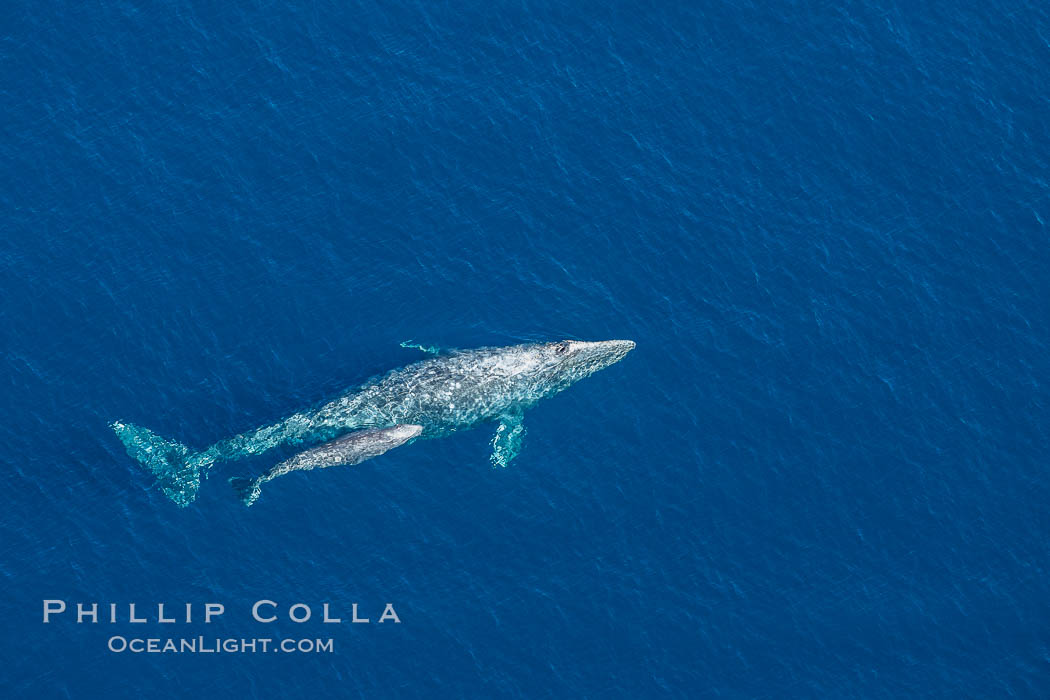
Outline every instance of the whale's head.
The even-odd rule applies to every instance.
[[[398,424],[386,430],[387,437],[391,440],[401,444],[421,434],[423,430],[422,426],[413,424]]]
[[[423,431],[423,427],[415,424],[397,424],[388,428],[364,430],[352,433],[341,439],[345,441],[344,451],[352,451],[361,456],[361,461],[384,453],[407,442],[420,435]]]
[[[559,392],[574,383],[621,360],[635,347],[635,342],[627,340],[590,341],[564,340],[534,346],[534,352],[536,356],[535,371],[538,393],[548,395]]]

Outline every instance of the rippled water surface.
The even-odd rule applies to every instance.
[[[0,208],[0,461],[9,481],[0,498],[1,659],[4,697],[766,697],[770,698],[1045,697],[1050,693],[1050,489],[1048,485],[1050,240],[1050,15],[1042,3],[936,4],[721,3],[206,3],[16,2],[0,9]],[[251,510],[238,503],[225,480],[245,468],[217,467],[191,507],[176,509],[126,454],[107,424],[126,419],[198,448],[318,403],[371,376],[420,358],[401,342],[465,348],[562,338],[632,338],[638,346],[627,358],[528,413],[525,449],[507,470],[491,468],[489,428],[408,445],[359,466],[283,476]],[[112,654],[105,644],[111,636],[333,637],[334,654]],[[225,603],[227,612],[213,624],[76,624],[70,615],[41,625],[42,599],[92,603]],[[312,605],[311,622],[252,623],[249,608],[258,599]],[[387,601],[403,623],[375,624]],[[318,621],[326,601],[343,625]],[[349,624],[353,602],[373,624]],[[258,474],[275,462],[264,457],[245,466]]]

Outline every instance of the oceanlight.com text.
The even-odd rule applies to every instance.
[[[334,643],[332,638],[300,639],[246,638],[208,638],[203,636],[182,638],[128,638],[118,635],[109,638],[107,645],[109,651],[115,653],[223,653],[231,654],[244,653],[334,653]]]

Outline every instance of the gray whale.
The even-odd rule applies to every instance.
[[[358,464],[404,444],[419,435],[423,429],[421,425],[399,424],[391,428],[357,431],[305,451],[276,465],[264,474],[254,479],[235,477],[229,481],[246,506],[250,506],[260,497],[262,484],[294,471]]]
[[[499,423],[492,441],[492,464],[504,468],[520,451],[524,435],[523,412],[541,400],[561,392],[578,381],[621,360],[636,345],[632,340],[589,341],[564,341],[441,352],[431,348],[420,348],[434,356],[375,378],[325,404],[219,442],[200,452],[139,426],[118,421],[110,424],[130,456],[155,477],[160,488],[180,507],[194,502],[202,480],[214,464],[262,454],[280,445],[314,445],[326,442],[352,431],[389,428],[403,423],[421,426],[420,439],[434,438],[490,422]]]

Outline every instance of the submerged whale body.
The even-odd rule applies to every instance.
[[[280,445],[327,443],[352,431],[396,429],[397,425],[419,427],[417,434],[405,439],[438,437],[487,422],[498,422],[491,459],[494,466],[505,467],[520,451],[524,435],[523,412],[543,398],[551,397],[586,377],[621,360],[636,344],[627,340],[589,342],[568,340],[557,342],[453,351],[435,356],[377,377],[320,407],[295,414],[282,421],[223,440],[202,451],[194,451],[180,443],[160,437],[146,428],[117,421],[111,425],[131,457],[154,476],[164,493],[181,507],[194,502],[202,479],[213,464],[260,455]],[[341,454],[355,456],[353,445],[367,444],[374,435],[338,445],[330,444],[311,449],[275,467],[269,474],[291,463],[314,465],[291,467],[286,471],[355,462],[322,463]],[[258,486],[238,480],[235,484],[247,503]],[[435,354],[434,348],[420,348]],[[396,446],[392,445],[366,459]]]
[[[391,428],[356,431],[337,439],[307,450],[275,466],[264,474],[254,479],[235,477],[229,481],[246,506],[250,506],[260,497],[262,484],[293,471],[358,464],[404,444],[422,432],[422,425],[399,424]]]

